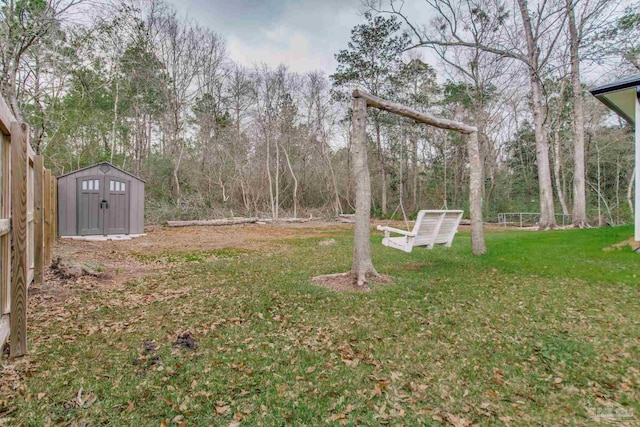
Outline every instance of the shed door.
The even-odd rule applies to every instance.
[[[82,177],[77,180],[78,191],[77,206],[78,235],[104,235],[129,234],[129,206],[130,182],[121,179],[108,176],[94,177]]]
[[[105,234],[109,235],[116,234],[129,234],[129,205],[130,183],[131,182],[106,176],[105,179],[105,198],[108,208],[104,210],[105,220]]]
[[[78,235],[96,235],[103,234],[103,230],[104,218],[102,206],[102,197],[103,179],[99,177],[82,177],[77,180],[78,192],[77,205]]]

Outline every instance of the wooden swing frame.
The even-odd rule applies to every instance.
[[[472,254],[479,255],[486,253],[483,231],[481,199],[482,191],[482,164],[479,151],[478,136],[478,128],[460,122],[436,117],[418,111],[403,105],[385,100],[358,89],[353,91],[353,111],[351,137],[354,171],[356,186],[356,205],[353,262],[351,272],[356,278],[359,286],[364,286],[367,281],[367,276],[378,276],[371,260],[370,231],[371,188],[367,157],[366,130],[367,106],[390,112],[413,120],[417,122],[444,129],[457,131],[468,136],[467,145],[470,167],[470,203]]]

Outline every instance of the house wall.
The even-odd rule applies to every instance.
[[[105,174],[100,169],[101,164],[96,165],[58,178],[58,228],[60,236],[77,236],[77,179],[91,176],[101,176],[105,175],[121,179],[129,182],[130,192],[130,202],[129,206],[130,212],[130,234],[141,234],[144,230],[144,182],[113,167]]]
[[[636,165],[635,202],[635,221],[634,219],[635,229],[633,234],[635,242],[640,242],[640,102],[636,95],[636,107],[635,136],[636,148],[635,152],[636,158],[635,167]]]

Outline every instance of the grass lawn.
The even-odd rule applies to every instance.
[[[335,245],[319,245],[320,238],[292,239],[268,251],[225,250],[218,257],[193,253],[173,254],[176,261],[170,271],[129,282],[124,290],[81,292],[50,313],[45,304],[31,309],[29,359],[13,362],[3,358],[4,373],[22,376],[16,397],[0,403],[0,423],[40,426],[46,424],[137,426],[182,425],[258,426],[388,425],[592,425],[609,414],[631,424],[640,419],[640,255],[624,250],[605,252],[601,249],[630,237],[631,227],[551,232],[495,232],[487,234],[488,255],[477,258],[470,254],[469,233],[459,233],[451,249],[415,250],[411,255],[381,246],[379,234],[372,237],[374,263],[380,272],[393,276],[395,285],[378,285],[371,293],[335,292],[310,285],[310,277],[350,269],[352,233],[334,232]],[[174,346],[177,335],[190,331],[198,347]],[[144,256],[144,262],[165,262],[167,257]]]

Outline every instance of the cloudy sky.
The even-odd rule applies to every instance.
[[[284,63],[293,71],[303,72],[313,70],[322,70],[329,74],[333,72],[336,64],[334,54],[346,47],[352,27],[364,21],[360,0],[170,0],[181,14],[185,14],[225,37],[230,56],[233,60],[248,66],[261,63],[266,63],[273,66]]]

